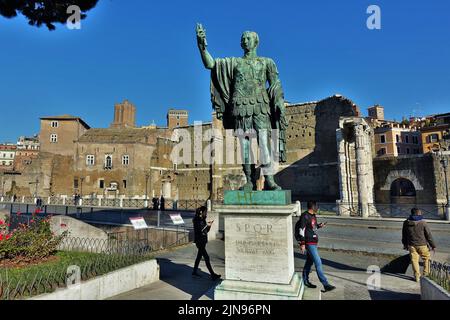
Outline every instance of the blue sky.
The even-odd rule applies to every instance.
[[[383,0],[249,1],[197,1],[100,0],[96,8],[88,12],[88,18],[82,21],[82,30],[68,30],[64,25],[57,25],[57,31],[49,32],[45,27],[37,28],[28,26],[24,18],[6,19],[0,16],[0,141],[15,141],[19,135],[31,135],[39,131],[39,116],[70,114],[81,116],[91,127],[108,127],[112,120],[114,104],[127,98],[137,106],[137,125],[146,125],[153,121],[164,126],[167,108],[187,108],[190,112],[190,121],[211,119],[209,86],[209,73],[203,68],[196,45],[194,24],[201,21],[207,30],[209,49],[214,57],[241,56],[240,37],[243,30],[256,30],[262,38],[258,55],[272,57],[277,63],[286,98],[290,103],[317,100],[339,93],[351,99],[366,113],[367,107],[377,103],[385,106],[387,118],[400,120],[404,116],[450,112],[450,0],[425,1]],[[382,15],[382,30],[370,30],[366,27],[367,7],[372,4],[380,5]]]

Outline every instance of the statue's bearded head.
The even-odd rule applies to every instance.
[[[251,51],[257,48],[259,44],[259,37],[257,33],[252,31],[246,31],[242,34],[241,41],[241,46],[244,51],[247,52]]]

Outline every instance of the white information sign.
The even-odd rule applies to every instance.
[[[143,217],[136,217],[134,218],[129,218],[135,230],[147,229],[148,227],[148,226]]]
[[[183,219],[180,214],[171,214],[170,217],[174,225],[181,225],[185,223]]]

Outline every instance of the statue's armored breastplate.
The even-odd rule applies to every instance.
[[[246,97],[247,98],[256,97],[266,90],[266,66],[264,60],[259,58],[255,58],[253,59],[239,59],[234,71],[234,96]]]
[[[238,59],[236,66],[234,69],[233,86],[232,103],[234,116],[249,116],[262,113],[265,114],[270,114],[269,103],[270,102],[266,86],[267,81],[266,70],[266,64],[263,58],[244,59]]]

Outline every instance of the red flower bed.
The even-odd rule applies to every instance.
[[[52,233],[50,226],[50,217],[44,218],[39,218],[33,217],[29,224],[19,223],[18,227],[14,230],[9,230],[10,225],[8,221],[0,221],[0,260],[6,260],[14,262],[24,262],[29,263],[47,259],[55,254],[60,243],[67,234],[67,231],[58,236]]]

